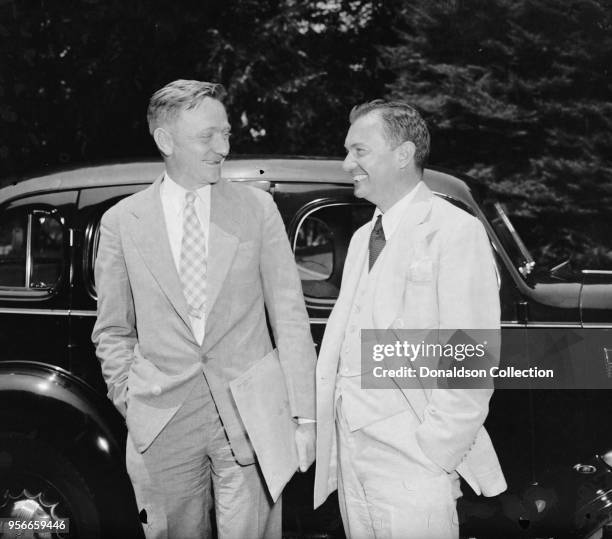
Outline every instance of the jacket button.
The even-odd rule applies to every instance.
[[[158,385],[154,385],[152,388],[152,392],[155,396],[159,396],[161,393],[161,387]]]

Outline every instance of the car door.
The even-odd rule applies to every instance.
[[[77,197],[77,191],[65,191],[24,197],[8,201],[0,209],[0,360],[18,360],[37,361],[68,368],[68,313],[70,298],[70,281],[73,269],[70,256],[74,210]]]

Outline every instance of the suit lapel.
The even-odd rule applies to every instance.
[[[212,186],[211,191],[211,212],[208,247],[207,282],[207,318],[212,310],[224,282],[228,274],[239,244],[240,230],[240,225],[232,215],[239,215],[239,210],[236,206],[236,201],[231,198],[226,180],[222,180]]]
[[[188,315],[188,309],[174,261],[170,246],[160,194],[160,187],[163,177],[163,173],[151,187],[142,192],[142,198],[137,206],[131,209],[132,217],[130,232],[137,248],[145,264],[151,272],[162,290],[180,317],[181,317],[190,329],[191,325]]]
[[[392,243],[397,243],[397,240],[405,244],[408,237],[412,236],[418,227],[426,223],[431,210],[433,194],[422,181],[417,187],[417,191],[410,205],[410,209],[401,221],[398,228],[397,232],[392,239]]]

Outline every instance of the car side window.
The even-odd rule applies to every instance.
[[[32,260],[31,265],[30,288],[51,288],[60,280],[64,267],[63,247],[64,243],[64,229],[59,219],[46,211],[34,210],[31,215],[31,231],[30,235],[32,248],[31,253]]]
[[[0,216],[0,286],[7,287],[26,287],[26,248],[27,228],[28,218],[26,212],[13,210],[6,213]]]
[[[338,296],[343,268],[350,240],[355,230],[372,218],[373,208],[370,204],[341,202],[343,203],[331,203],[306,212],[300,219],[294,238],[294,254],[302,284],[304,295],[311,298],[335,300]]]
[[[50,289],[60,280],[64,267],[64,228],[58,215],[52,210],[19,207],[0,213],[0,287],[7,288],[36,289]]]

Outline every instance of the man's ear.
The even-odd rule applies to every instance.
[[[400,168],[405,168],[410,164],[414,163],[414,158],[416,150],[415,144],[411,141],[404,141],[397,149]]]
[[[161,127],[157,127],[153,133],[153,137],[156,144],[159,150],[164,156],[168,156],[173,153],[174,143],[172,136],[167,130]]]

